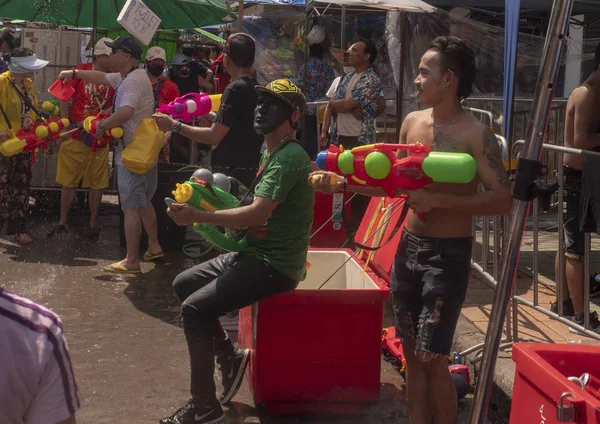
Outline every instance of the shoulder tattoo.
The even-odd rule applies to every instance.
[[[483,153],[488,161],[488,165],[496,175],[499,184],[504,187],[508,187],[509,184],[508,173],[505,168],[502,160],[500,148],[498,141],[494,133],[489,128],[485,128],[483,136]]]

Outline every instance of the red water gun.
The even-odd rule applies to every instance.
[[[433,152],[429,146],[417,142],[409,145],[380,143],[361,146],[349,150],[333,145],[326,151],[321,151],[316,158],[316,164],[319,169],[336,173],[347,177],[347,184],[371,187],[381,187],[390,198],[398,197],[397,190],[416,190],[434,182],[447,183],[469,183],[474,179],[477,172],[476,162],[473,157],[465,153]],[[396,153],[400,150],[408,151],[409,155],[404,158],[398,158]]]
[[[34,164],[36,152],[39,148],[47,149],[49,144],[55,141],[63,135],[59,132],[68,127],[70,123],[68,119],[54,118],[42,123],[35,123],[31,129],[27,130],[22,129],[18,131],[15,137],[0,143],[0,154],[7,157],[11,157],[24,152],[31,152],[31,159]]]
[[[88,133],[95,136],[96,138],[92,146],[92,151],[95,152],[98,147],[104,147],[108,145],[113,138],[119,139],[119,138],[123,137],[123,131],[121,127],[116,127],[105,130],[104,135],[103,133],[102,137],[96,137],[97,126],[99,123],[110,116],[110,114],[103,114],[105,113],[94,116],[90,116],[85,119],[83,125],[83,129]]]

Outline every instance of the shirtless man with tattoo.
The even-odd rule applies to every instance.
[[[430,107],[407,116],[401,128],[400,143],[409,144],[420,142],[431,146],[434,151],[468,153],[476,159],[478,176],[471,184],[433,184],[423,189],[413,191],[399,190],[399,194],[406,195],[410,211],[394,261],[390,286],[393,293],[396,319],[396,334],[401,338],[407,363],[407,395],[411,424],[456,423],[457,413],[456,389],[448,369],[448,359],[456,326],[465,297],[469,278],[472,242],[472,216],[508,215],[511,204],[508,175],[503,166],[499,145],[493,132],[461,107],[461,100],[470,95],[475,74],[474,53],[460,38],[445,36],[432,41],[419,66],[419,75],[415,81],[419,102]],[[335,174],[315,171],[313,185],[316,190],[327,193],[343,190],[343,179]],[[348,186],[347,190],[373,196],[384,196],[382,189]],[[338,178],[335,187],[330,184],[330,178]],[[485,188],[484,192],[477,192],[480,182]]]

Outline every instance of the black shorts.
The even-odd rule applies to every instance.
[[[396,334],[400,339],[415,340],[415,349],[438,354],[450,355],[453,339],[457,323],[466,295],[471,264],[472,237],[452,238],[431,238],[417,237],[404,229],[394,261],[390,285],[393,295],[396,324]]]

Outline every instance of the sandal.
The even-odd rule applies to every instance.
[[[58,224],[50,228],[46,233],[46,237],[51,237],[55,235],[55,234],[68,233],[68,229],[65,225],[59,224]]]
[[[21,244],[29,244],[33,242],[33,240],[28,234],[24,233],[25,234],[15,234],[14,237],[14,241]]]
[[[157,259],[164,258],[164,254],[165,253],[161,252],[157,254],[153,254],[148,251],[144,254],[143,259],[144,261],[148,262],[153,261]]]
[[[136,274],[141,273],[141,269],[128,269],[121,264],[121,262],[117,262],[103,267],[103,271],[108,272],[114,273],[129,274],[127,273]]]

